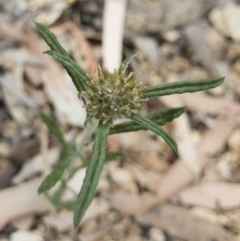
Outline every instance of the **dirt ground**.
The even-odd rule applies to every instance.
[[[232,0],[98,0],[0,0],[0,241],[132,241],[240,241],[240,1]],[[172,95],[152,99],[143,106],[141,112],[145,115],[168,108],[187,106],[187,112],[163,127],[177,140],[179,151],[178,157],[161,138],[149,131],[142,131],[108,136],[108,151],[120,151],[124,154],[112,161],[105,164],[94,199],[77,232],[73,227],[73,213],[65,208],[54,208],[45,195],[38,196],[37,190],[41,182],[58,160],[60,146],[57,140],[50,134],[38,115],[40,110],[55,118],[69,141],[74,141],[79,144],[83,135],[83,126],[86,114],[73,83],[61,65],[52,58],[41,53],[49,48],[36,31],[34,21],[44,24],[51,30],[73,59],[90,74],[95,73],[97,64],[103,65],[111,69],[118,66],[122,58],[134,53],[138,55],[130,64],[131,70],[136,72],[136,79],[149,86],[183,80],[203,79],[224,76],[224,84],[214,89],[190,94]],[[77,171],[68,184],[69,188],[62,197],[66,201],[71,200],[80,189],[85,173],[84,168]],[[88,157],[91,153],[91,146],[86,148],[84,156]]]

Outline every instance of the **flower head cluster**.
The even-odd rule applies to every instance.
[[[102,70],[99,65],[97,74],[91,77],[87,83],[88,87],[86,91],[81,91],[81,97],[86,98],[86,103],[83,107],[87,109],[89,115],[94,118],[102,120],[105,124],[109,120],[118,117],[129,117],[133,113],[137,113],[139,110],[142,103],[147,100],[141,97],[141,96],[146,89],[146,87],[142,87],[142,83],[135,81],[135,73],[131,72],[128,76],[125,76],[125,66],[121,65],[119,69],[115,69],[113,73],[110,73],[108,69],[104,68]]]

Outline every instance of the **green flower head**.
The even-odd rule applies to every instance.
[[[121,65],[119,69],[115,69],[113,73],[110,73],[108,69],[98,66],[98,70],[96,75],[92,76],[87,83],[88,88],[84,91],[82,91],[80,96],[86,100],[86,104],[84,106],[87,110],[89,115],[94,118],[101,120],[105,123],[110,120],[121,117],[128,117],[132,114],[138,112],[143,102],[147,101],[147,99],[140,96],[146,91],[146,87],[142,87],[142,83],[135,81],[135,73],[133,72],[126,76],[125,73],[125,66]]]

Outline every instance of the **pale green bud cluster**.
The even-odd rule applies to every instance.
[[[110,73],[108,69],[104,68],[102,70],[99,65],[97,74],[91,77],[87,84],[88,87],[86,91],[82,91],[80,96],[86,99],[86,103],[84,106],[87,110],[89,115],[94,118],[101,120],[105,123],[109,120],[119,117],[129,117],[133,113],[135,113],[139,111],[141,104],[148,100],[141,97],[141,96],[146,89],[146,87],[142,87],[142,83],[135,81],[135,73],[131,72],[128,76],[125,76],[124,64],[118,69],[120,70],[115,69],[113,73]]]

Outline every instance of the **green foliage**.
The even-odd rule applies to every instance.
[[[61,184],[59,188],[55,192],[52,196],[49,196],[49,198],[53,205],[58,209],[60,207],[61,203],[61,198],[63,195],[66,189],[66,182],[63,180],[61,180]]]
[[[224,77],[219,77],[217,78],[208,79],[189,81],[182,81],[164,84],[151,87],[148,87],[143,95],[143,97],[147,98],[154,97],[169,95],[176,94],[180,94],[189,92],[190,93],[204,90],[214,88],[222,84],[224,80]]]
[[[177,154],[178,150],[177,144],[171,135],[167,133],[164,129],[159,126],[153,121],[149,119],[138,114],[132,114],[131,117],[132,120],[136,121],[136,122],[150,130],[163,138],[168,145],[169,145]]]
[[[55,35],[48,30],[45,26],[39,23],[35,22],[35,25],[38,31],[41,35],[42,37],[51,49],[52,50],[53,50],[68,56],[67,52],[65,50],[60,44],[57,39]]]
[[[86,100],[86,105],[82,106],[87,109],[88,114],[92,117],[103,121],[104,123],[115,118],[124,117],[129,117],[133,113],[138,112],[140,108],[142,103],[148,101],[140,96],[145,91],[146,87],[142,87],[140,83],[135,80],[135,74],[132,72],[128,75],[125,74],[125,69],[127,62],[121,65],[118,71],[116,69],[112,74],[105,68],[98,67],[98,74],[91,77],[87,84],[87,90],[81,92],[81,96]]]
[[[46,51],[43,53],[45,53],[53,57],[57,60],[70,72],[73,77],[74,75],[73,81],[78,90],[80,89],[80,91],[86,90],[86,81],[90,80],[89,79],[87,76],[85,71],[75,62],[67,55],[65,55],[56,51]]]
[[[124,60],[123,59],[122,65],[124,66],[123,71],[125,72],[129,65],[129,64],[133,58],[137,56],[136,54],[133,54],[129,56]]]
[[[117,152],[109,152],[107,153],[105,158],[105,162],[113,161],[124,157],[125,156],[123,152],[119,151],[115,151]]]
[[[162,112],[157,112],[151,115],[145,117],[153,121],[158,125],[163,125],[167,123],[178,117],[185,111],[185,107],[177,107],[179,108],[174,108],[161,111]],[[147,130],[147,128],[139,124],[134,121],[128,121],[123,123],[115,125],[111,128],[109,134],[115,134],[127,132],[143,130]]]
[[[51,118],[45,114],[41,112],[40,115],[41,120],[46,124],[49,130],[59,141],[62,145],[66,147],[67,145],[67,143],[62,132],[59,128],[56,122]]]
[[[55,53],[54,57],[57,58],[58,55],[56,53],[60,54],[62,58],[64,56],[67,58],[71,60],[71,59],[65,50],[61,45],[56,38],[56,36],[52,33],[43,25],[39,23],[35,23],[36,28],[53,52],[53,54]],[[64,65],[63,65],[66,70],[70,76],[78,91],[80,92],[83,90],[82,86],[84,86],[84,81],[88,78],[85,71],[79,66],[77,69],[78,71],[79,67],[81,69],[81,73],[80,75],[76,75],[74,70],[75,70],[74,66],[71,65],[72,62]],[[47,50],[47,53],[51,55],[52,51],[48,52]]]
[[[110,153],[106,153],[107,139],[108,135],[141,130],[150,130],[163,138],[166,143],[177,153],[178,149],[175,140],[160,126],[178,117],[185,111],[185,107],[180,107],[161,111],[145,117],[141,116],[138,112],[142,103],[148,101],[148,98],[174,94],[180,94],[188,92],[194,92],[213,88],[223,83],[224,77],[192,81],[183,81],[148,87],[138,88],[141,84],[136,81],[134,72],[125,77],[126,70],[130,62],[136,55],[131,55],[124,60],[118,70],[113,73],[99,67],[98,71],[98,75],[89,77],[85,71],[76,63],[71,59],[52,33],[42,24],[36,23],[37,30],[49,46],[51,50],[45,52],[59,61],[64,67],[69,74],[79,93],[79,95],[83,100],[88,113],[85,132],[83,140],[79,147],[75,144],[67,142],[64,138],[63,134],[56,124],[51,118],[40,112],[40,117],[48,127],[50,131],[59,141],[62,145],[62,148],[58,163],[51,173],[45,178],[38,190],[39,194],[46,192],[48,198],[56,208],[65,208],[70,210],[74,210],[74,225],[76,229],[81,221],[95,194],[99,179],[104,163],[108,161],[123,157],[123,153],[119,152]],[[69,189],[67,183],[79,169],[87,165],[86,175],[80,191],[75,200],[67,202],[61,202],[61,199],[66,189]],[[82,151],[84,147],[94,141],[90,162],[86,161]],[[113,126],[112,122],[115,117],[127,117],[132,120],[124,123]],[[57,190],[51,196],[47,191],[53,187],[57,182],[61,183]],[[71,161],[76,157],[80,158],[81,162],[76,165]],[[98,127],[94,128],[94,123],[93,116],[98,122]]]
[[[59,162],[58,163],[51,173],[46,177],[40,186],[38,190],[39,195],[40,194],[47,191],[53,187],[61,178],[62,177],[65,170],[68,166],[70,163],[70,161],[71,153],[70,153],[68,148],[63,148],[59,158]]]
[[[87,168],[86,175],[80,192],[77,199],[75,208],[74,213],[74,225],[76,229],[78,226],[83,216],[91,202],[95,194],[98,182],[105,160],[107,140],[107,135],[108,137],[110,127],[112,123],[108,122],[104,125],[101,121],[97,129],[95,141],[94,143],[92,156]]]

